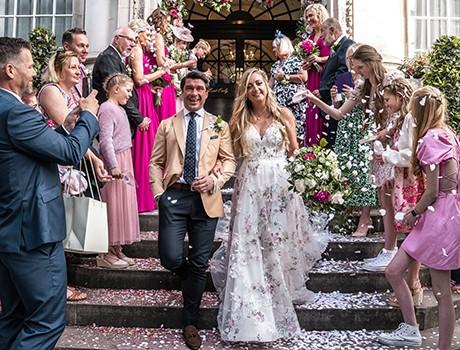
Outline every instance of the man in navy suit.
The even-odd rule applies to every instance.
[[[73,131],[69,133],[62,129],[60,133],[47,126],[42,115],[31,107],[22,103],[20,96],[32,90],[32,81],[35,74],[29,43],[21,39],[1,37],[0,42],[0,171],[2,178],[0,185],[0,349],[19,350],[53,350],[65,327],[66,305],[66,266],[62,243],[65,236],[65,216],[60,183],[56,164],[73,165],[80,161],[99,129],[96,114],[98,106],[94,91],[87,99],[81,99],[80,106],[82,111]]]
[[[325,65],[324,70],[321,77],[319,90],[312,92],[319,97],[326,103],[330,105],[332,102],[330,92],[331,87],[335,84],[336,78],[338,74],[349,71],[346,62],[346,52],[349,46],[355,43],[343,33],[340,23],[336,18],[329,18],[321,24],[321,36],[327,45],[331,46],[331,54]],[[326,136],[330,147],[334,146],[337,127],[338,122],[334,118],[330,118],[325,122],[327,135]]]

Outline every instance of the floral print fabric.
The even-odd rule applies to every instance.
[[[246,131],[249,153],[241,164],[235,184],[227,254],[227,273],[218,314],[218,325],[223,341],[245,341],[270,342],[280,338],[288,338],[298,333],[300,329],[293,302],[301,303],[313,301],[314,294],[306,288],[307,274],[326,247],[327,243],[319,241],[313,234],[306,209],[300,196],[288,190],[288,174],[285,168],[287,163],[285,143],[280,130],[283,126],[275,121],[262,137],[252,124]]]

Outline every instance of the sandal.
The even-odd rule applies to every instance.
[[[87,294],[83,292],[77,290],[71,287],[67,287],[67,301],[81,301],[87,299]]]
[[[355,231],[351,236],[351,237],[358,238],[362,238],[367,236],[369,228],[373,225],[372,220],[371,218],[366,225],[362,224],[358,225],[357,229]]]
[[[460,293],[460,283],[456,283],[455,281],[451,281],[451,289],[452,293]]]
[[[411,292],[414,306],[416,306],[416,307],[421,305],[423,301],[423,289],[420,283],[417,283],[415,287],[410,287]],[[399,307],[399,302],[396,296],[393,292],[389,297],[386,302],[391,306],[395,307]]]

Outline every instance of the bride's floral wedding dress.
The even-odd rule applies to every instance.
[[[232,212],[226,258],[227,271],[218,314],[218,326],[222,339],[228,341],[242,341],[269,342],[295,335],[300,329],[293,303],[306,303],[314,300],[314,293],[306,289],[307,274],[326,248],[326,236],[320,241],[310,226],[307,212],[300,196],[288,190],[288,174],[285,168],[287,161],[286,149],[281,130],[283,126],[277,122],[273,122],[262,137],[253,125],[248,128],[245,134],[249,151],[240,167],[234,189]]]

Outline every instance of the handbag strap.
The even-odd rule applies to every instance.
[[[101,195],[96,173],[95,170],[91,157],[89,159],[92,171],[94,176],[94,180],[97,191],[100,200],[102,198]],[[92,189],[91,184],[89,184],[90,189],[93,200],[94,199],[94,195]],[[89,174],[86,163],[85,161],[85,167],[88,174]],[[89,179],[89,176],[88,177]]]

